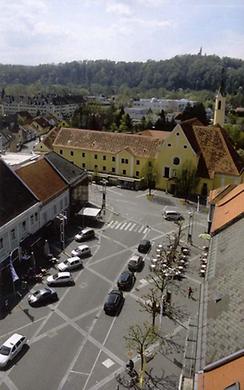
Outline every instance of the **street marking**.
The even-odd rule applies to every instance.
[[[119,223],[118,223],[116,227],[114,229],[116,230],[121,226],[122,222],[121,222]]]
[[[120,226],[120,230],[123,230],[124,228],[127,224],[127,222],[125,222]]]
[[[150,229],[146,228],[145,229],[143,232],[143,234],[144,234]]]
[[[89,374],[90,373],[76,371],[74,370],[70,370],[70,372],[81,375],[84,375],[88,376]]]
[[[141,233],[143,231],[144,227],[144,224],[143,227],[142,225],[138,231],[138,233]]]
[[[132,222],[129,222],[124,230],[126,230],[124,231],[129,230],[127,229],[131,226]]]
[[[107,359],[101,363],[107,368],[109,368],[115,364],[115,362],[110,359]]]
[[[132,224],[132,225],[129,229],[129,231],[132,231],[136,225],[136,223]]]

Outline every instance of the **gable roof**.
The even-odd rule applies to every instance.
[[[215,234],[219,231],[223,229],[235,220],[244,216],[244,184],[240,184],[235,187],[219,200],[216,205],[212,223],[211,228],[211,234]]]
[[[41,202],[45,203],[56,197],[64,191],[67,187],[66,183],[45,159],[42,158],[40,159],[20,168],[16,170],[16,174],[22,179],[35,195]]]
[[[50,152],[46,154],[45,153],[44,158],[58,173],[65,181],[67,184],[71,184],[75,182],[80,179],[88,177],[87,176],[87,174],[85,170],[73,164],[61,156],[54,152]]]
[[[5,224],[38,202],[34,196],[28,189],[21,181],[7,164],[0,158],[0,226]]]
[[[115,154],[127,148],[129,148],[135,156],[149,158],[154,156],[161,142],[158,138],[151,137],[133,134],[117,133],[81,129],[67,128],[61,128],[54,142],[54,146],[74,148],[93,151]]]
[[[52,146],[54,142],[60,129],[57,127],[55,127],[49,131],[43,139],[42,142],[49,150],[52,150],[53,147]]]
[[[239,156],[233,147],[229,138],[225,130],[218,125],[204,126],[198,121],[195,119],[183,122],[180,125],[194,150],[199,156],[198,176],[213,178],[215,173],[239,176],[239,175],[243,168],[243,164],[242,164]]]

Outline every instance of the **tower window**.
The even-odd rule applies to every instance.
[[[219,101],[218,104],[218,110],[222,109],[221,108],[221,101]]]
[[[177,157],[176,156],[173,160],[173,164],[175,165],[179,165],[180,163],[180,159]]]

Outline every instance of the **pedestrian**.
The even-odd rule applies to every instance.
[[[191,298],[192,296],[193,291],[191,287],[189,287],[188,290],[188,298]]]

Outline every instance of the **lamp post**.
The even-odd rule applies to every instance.
[[[194,216],[193,212],[189,212],[188,230],[187,241],[188,243],[192,244],[192,240],[193,228],[193,214]]]
[[[201,196],[197,195],[197,213],[199,213],[200,209],[200,197]]]
[[[103,181],[103,186],[102,201],[102,209],[104,214],[105,214],[106,208],[106,187],[107,181],[105,178]]]

